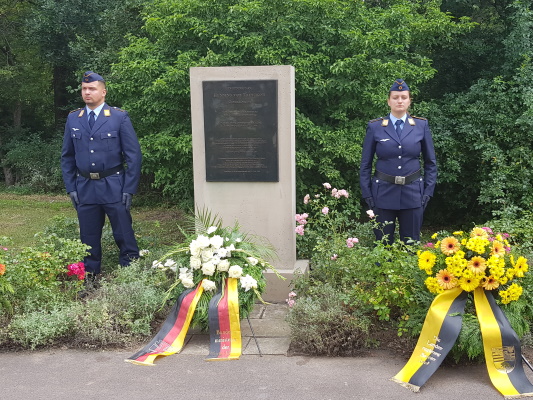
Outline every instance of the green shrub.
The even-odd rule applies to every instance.
[[[38,347],[49,345],[54,345],[63,342],[68,342],[73,338],[76,333],[76,324],[77,318],[83,307],[82,304],[73,302],[47,311],[35,311],[24,314],[19,314],[15,315],[8,327],[8,336],[12,342],[25,348],[34,349]]]
[[[76,276],[68,276],[68,265],[74,263],[82,261],[87,251],[87,246],[81,243],[78,239],[74,240],[61,238],[54,235],[39,236],[37,245],[33,247],[27,247],[17,251],[13,249],[7,251],[6,258],[6,268],[10,270],[7,279],[14,290],[6,296],[11,303],[16,314],[30,313],[34,311],[53,310],[67,301],[75,298],[83,286],[83,281]]]
[[[361,350],[369,344],[369,335],[370,319],[355,310],[347,306],[338,290],[328,285],[324,285],[316,296],[310,296],[297,300],[290,312],[287,319],[291,329],[291,351],[315,355],[337,356],[342,355],[355,355],[360,354]]]
[[[135,261],[130,266],[117,269],[101,282],[100,288],[93,293],[87,301],[84,311],[79,317],[77,327],[76,342],[88,346],[117,345],[126,345],[151,335],[154,322],[163,316],[161,308],[169,284],[162,272],[154,269],[146,269],[139,261]]]

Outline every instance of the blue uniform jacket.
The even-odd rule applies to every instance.
[[[102,204],[122,202],[122,193],[136,193],[140,177],[142,157],[139,142],[127,112],[123,110],[104,104],[92,130],[90,129],[85,108],[73,111],[68,116],[65,127],[61,159],[61,165],[63,177],[67,193],[76,190],[81,204]],[[78,174],[78,170],[89,172],[102,172],[120,165],[127,165],[124,171],[99,180],[88,179]]]
[[[362,156],[360,168],[360,184],[363,198],[372,197],[377,208],[396,210],[421,207],[423,195],[432,196],[435,188],[437,176],[436,158],[431,133],[426,119],[410,116],[408,113],[400,139],[389,119],[381,118],[370,121],[367,126],[366,136],[363,145]],[[394,176],[408,176],[421,169],[420,155],[423,159],[423,177],[406,185],[399,185],[383,181],[373,177],[373,164],[376,155],[375,169],[383,173]]]

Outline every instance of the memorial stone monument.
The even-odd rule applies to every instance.
[[[237,221],[245,232],[265,237],[275,249],[279,259],[268,260],[287,279],[283,281],[271,272],[266,272],[267,288],[263,298],[267,301],[284,301],[290,289],[291,280],[297,271],[306,273],[307,260],[296,260],[296,241],[294,216],[296,212],[295,185],[295,117],[294,68],[290,66],[253,66],[249,67],[195,67],[190,69],[192,132],[195,204],[198,209],[206,209],[222,218],[224,225],[232,225]]]

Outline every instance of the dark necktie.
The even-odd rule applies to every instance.
[[[399,139],[401,139],[401,134],[402,130],[401,125],[403,121],[400,119],[395,122],[396,127],[395,128],[398,138]]]
[[[89,114],[89,125],[91,129],[91,131],[93,127],[95,122],[95,115],[94,111],[91,111]]]

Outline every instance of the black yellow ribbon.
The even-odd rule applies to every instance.
[[[483,339],[486,362],[490,378],[493,384],[507,400],[526,397],[533,397],[533,386],[528,380],[524,372],[522,364],[520,342],[518,338],[501,309],[497,305],[491,292],[485,291],[482,287],[474,290],[474,301]],[[440,365],[453,346],[459,334],[462,323],[462,317],[468,294],[459,288],[454,288],[439,294],[434,300],[429,309],[419,338],[411,357],[402,369],[392,380],[416,392],[427,381]]]

